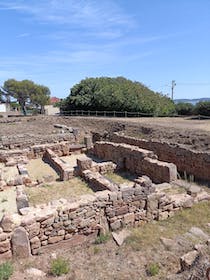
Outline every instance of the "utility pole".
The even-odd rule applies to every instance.
[[[171,98],[173,101],[174,97],[174,89],[176,85],[176,84],[175,80],[172,80],[171,91]]]

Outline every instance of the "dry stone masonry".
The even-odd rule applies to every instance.
[[[149,176],[154,183],[170,182],[177,179],[177,170],[175,165],[171,163],[163,162],[159,161],[154,153],[148,150],[142,149],[132,145],[118,143],[106,142],[101,141],[95,143],[93,153],[98,157],[106,160],[110,160],[114,162],[118,165],[120,169],[124,169],[136,174],[139,175],[143,174]]]
[[[0,161],[6,163],[14,161],[17,166],[21,180],[17,184],[16,190],[17,194],[16,198],[18,213],[12,214],[5,213],[0,223],[0,261],[13,257],[25,257],[41,253],[46,246],[51,246],[60,242],[71,242],[75,244],[88,237],[95,237],[98,233],[110,230],[115,231],[125,227],[134,226],[140,226],[144,223],[154,220],[163,220],[174,215],[177,210],[191,207],[195,203],[210,199],[210,195],[198,187],[189,187],[187,192],[176,194],[165,193],[163,183],[171,183],[177,180],[177,169],[174,163],[160,161],[164,158],[156,149],[150,150],[140,146],[140,142],[114,134],[114,142],[107,142],[103,141],[97,142],[93,145],[90,137],[86,137],[85,143],[89,154],[98,158],[98,163],[90,158],[78,159],[76,168],[73,169],[59,157],[74,152],[85,152],[84,146],[65,142],[40,145],[21,150],[0,151]],[[70,201],[62,199],[34,207],[30,207],[24,189],[28,186],[27,181],[28,175],[24,163],[33,158],[44,156],[59,173],[61,180],[70,180],[74,176],[81,176],[96,193],[85,195]],[[106,173],[124,170],[136,174],[137,178],[129,183],[117,184],[106,177]],[[0,172],[0,186],[4,184]],[[129,143],[119,143],[120,139],[125,142]]]
[[[190,175],[194,175],[195,179],[203,181],[210,181],[210,152],[202,152],[190,150],[190,149],[180,145],[173,145],[166,142],[141,139],[118,134],[117,132],[112,135],[112,141],[118,143],[123,143],[136,146],[143,149],[147,149],[153,151],[157,155],[159,159],[166,162],[173,163],[176,165],[179,172],[183,173],[185,172]]]

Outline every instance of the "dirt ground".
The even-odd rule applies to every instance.
[[[114,118],[92,117],[88,117],[46,116],[35,116],[37,117],[15,118],[9,118],[9,123],[2,119],[0,119],[0,141],[1,143],[1,138],[6,136],[11,140],[13,135],[19,135],[28,134],[30,138],[34,135],[39,138],[40,143],[43,136],[46,140],[46,135],[55,135],[61,133],[60,129],[54,127],[54,124],[61,124],[73,127],[77,127],[80,128],[81,136],[81,141],[83,136],[91,131],[100,132],[111,132],[124,130],[129,135],[152,139],[164,140],[174,144],[183,144],[195,150],[210,151],[210,120],[202,120],[187,118]]]

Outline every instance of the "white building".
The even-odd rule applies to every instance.
[[[6,103],[0,103],[0,113],[6,113],[8,110]]]

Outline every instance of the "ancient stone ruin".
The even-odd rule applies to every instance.
[[[23,143],[17,147],[14,143],[6,143],[0,151],[0,161],[1,165],[0,176],[0,189],[3,193],[15,187],[14,209],[9,211],[5,210],[2,214],[0,225],[0,261],[14,256],[19,257],[26,257],[38,254],[48,246],[62,242],[70,242],[67,244],[75,244],[85,241],[90,238],[95,238],[100,232],[115,231],[125,227],[136,227],[153,220],[163,220],[174,215],[179,209],[187,208],[203,200],[209,200],[210,196],[201,188],[194,186],[190,186],[181,193],[169,193],[163,191],[168,188],[175,188],[181,184],[177,177],[177,171],[185,171],[199,178],[210,179],[207,170],[210,160],[203,161],[204,155],[184,150],[176,150],[172,147],[162,143],[154,143],[117,134],[113,134],[110,141],[97,141],[93,144],[91,135],[86,136],[83,144],[77,143],[78,130],[74,129],[72,136],[67,139],[61,139],[53,143],[36,144],[29,146]],[[37,158],[41,159],[58,173],[60,181],[68,181],[76,176],[85,180],[94,193],[83,195],[72,201],[65,198],[32,207],[25,191],[28,188],[35,188],[44,182],[30,177],[27,167],[28,162]],[[135,179],[121,184],[111,181],[106,174],[125,171],[135,175]],[[76,163],[72,165],[65,161],[65,157],[76,157]],[[204,165],[202,170],[194,167],[196,162],[199,166],[200,159]],[[12,175],[7,179],[4,174],[10,171]],[[44,180],[51,180],[47,173]]]

